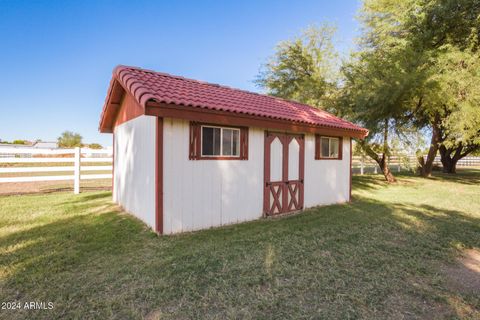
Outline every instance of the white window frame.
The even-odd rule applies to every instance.
[[[241,148],[240,144],[241,142],[241,131],[239,128],[227,127],[218,126],[206,125],[201,125],[200,134],[201,141],[200,139],[201,158],[202,157],[223,157],[240,158]],[[220,130],[220,155],[204,155],[203,152],[203,128],[219,128]],[[238,155],[223,155],[223,132],[225,129],[230,130],[237,131],[238,133]],[[233,140],[232,141],[232,154],[233,152]],[[233,134],[232,133],[232,137],[233,139]]]
[[[332,137],[324,136],[320,136],[319,151],[320,155],[320,159],[326,159],[324,158],[331,159],[339,159],[340,157],[340,147],[341,149],[340,142],[340,138],[338,137]],[[322,151],[323,150],[322,145],[322,139],[328,139],[329,149],[328,153],[330,154],[327,156],[323,156]],[[337,155],[335,156],[330,156],[332,148],[332,140],[336,140],[338,144]]]

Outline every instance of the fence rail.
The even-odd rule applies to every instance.
[[[367,156],[352,156],[352,169],[354,174],[375,173],[379,173],[380,169],[377,164],[374,160]],[[394,156],[389,158],[389,166],[390,170],[399,172],[403,170],[411,170],[417,167],[418,163],[417,157],[413,155],[409,155],[405,156]],[[465,157],[461,159],[457,162],[457,167],[480,167],[480,157],[471,156],[469,157]],[[442,166],[440,156],[437,156],[434,161],[434,165]]]
[[[111,164],[113,162],[111,150],[100,150],[85,148],[61,149],[42,149],[26,148],[9,147],[5,148],[0,148],[0,174],[48,173],[53,172],[63,173],[68,172],[73,172],[73,174],[63,175],[25,176],[0,176],[0,183],[30,182],[49,181],[57,181],[74,180],[74,193],[80,193],[80,180],[99,179],[108,179],[112,177],[112,173],[90,173],[97,171],[112,171],[113,167]],[[352,156],[352,169],[354,174],[375,173],[380,173],[379,167],[375,161],[369,157],[365,156]],[[417,166],[417,156],[409,155],[407,156],[398,156],[390,157],[389,162],[390,169],[393,171],[410,170]],[[474,157],[472,156],[463,158],[457,162],[457,166],[462,167],[480,166],[480,157]],[[42,166],[16,166],[19,164],[30,164],[32,163],[37,164],[46,163],[71,163],[74,165]],[[437,156],[434,161],[434,165],[441,165],[440,157]],[[88,163],[102,163],[102,165],[81,165]],[[85,172],[89,172],[89,174],[82,174]]]
[[[10,148],[0,148],[0,174],[12,174],[62,172],[73,172],[73,174],[63,175],[23,176],[0,176],[0,183],[30,182],[51,181],[57,181],[74,180],[74,193],[80,193],[80,180],[103,179],[107,179],[112,178],[112,173],[94,173],[84,174],[81,172],[112,171],[113,168],[111,164],[113,161],[111,150],[100,150],[85,148],[61,149],[46,149],[20,148],[12,147]],[[18,166],[18,164],[29,164],[32,163],[73,163],[73,165],[45,166]],[[102,163],[102,165],[81,165],[87,163]]]

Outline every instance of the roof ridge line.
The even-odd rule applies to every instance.
[[[335,115],[319,107],[314,107],[301,102],[280,97],[269,95],[268,94],[255,92],[243,89],[236,88],[229,86],[210,82],[186,77],[172,74],[164,72],[160,72],[150,69],[143,68],[134,66],[122,65],[118,65],[114,70],[114,74],[120,68],[126,68],[141,71],[148,72],[154,74],[160,75],[193,82],[227,89],[234,91],[239,91],[251,94],[257,95],[271,99],[283,101],[289,103],[293,103],[309,108],[309,109],[313,107],[317,110],[321,111],[336,117]]]
[[[228,86],[190,78],[138,67],[125,65],[117,65],[113,70],[113,76],[108,90],[105,104],[101,116],[102,122],[115,81],[126,90],[130,92],[138,103],[144,107],[149,100],[196,107],[214,110],[222,110],[237,113],[253,115],[274,119],[282,119],[293,122],[310,124],[334,128],[340,128],[344,130],[368,132],[368,130],[323,109],[296,101]],[[159,83],[167,83],[178,91],[187,90],[192,96],[188,98],[182,99],[166,88],[158,87]],[[165,90],[165,95],[160,94],[157,90]],[[280,112],[275,112],[278,106]],[[225,98],[230,95],[230,99]]]

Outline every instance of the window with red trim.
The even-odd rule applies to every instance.
[[[325,136],[315,135],[315,159],[319,160],[322,159],[329,160],[327,159],[334,160],[342,160],[342,137]]]
[[[235,160],[244,160],[248,159],[248,128],[244,127],[236,127],[220,126],[216,125],[191,122],[190,127],[189,159],[194,160],[211,160],[216,159]]]

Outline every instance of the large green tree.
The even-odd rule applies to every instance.
[[[423,67],[429,59],[408,45],[403,36],[396,28],[404,19],[403,15],[410,2],[386,1],[366,1],[361,11],[360,17],[363,27],[358,49],[342,67],[343,79],[338,101],[337,108],[350,119],[360,123],[369,129],[369,136],[359,143],[365,152],[378,163],[387,181],[391,182],[395,181],[388,164],[391,153],[390,142],[394,139],[408,140],[416,126],[416,118],[412,116],[411,110],[422,103],[418,97],[420,85],[428,78],[428,71]]]
[[[82,137],[80,134],[69,131],[64,131],[58,139],[57,138],[59,147],[64,148],[82,147]]]
[[[416,111],[417,119],[424,119],[424,123],[431,131],[431,145],[425,162],[421,159],[421,166],[423,175],[428,176],[431,172],[433,160],[438,149],[440,153],[444,173],[455,173],[457,161],[463,157],[480,148],[480,107],[478,82],[480,81],[478,48],[479,50],[480,2],[471,0],[431,0],[429,1],[418,1],[419,5],[415,7],[415,15],[411,14],[404,28],[413,30],[410,43],[425,55],[430,57],[426,67],[431,70],[425,86],[421,92],[424,103]]]
[[[470,49],[463,49],[450,45],[445,45],[438,49],[443,52],[438,56],[434,67],[436,71],[430,80],[436,84],[436,97],[432,98],[438,102],[431,108],[426,109],[428,117],[435,120],[429,122],[432,129],[432,138],[436,133],[438,141],[438,149],[440,153],[444,173],[455,173],[457,161],[477,150],[480,150],[480,88],[478,84],[480,80],[480,54]],[[429,148],[434,149],[434,145]]]
[[[452,1],[448,0],[409,0],[400,2],[391,0],[369,0],[364,2],[361,14],[363,32],[359,50],[345,68],[346,79],[343,96],[350,105],[349,109],[355,117],[361,119],[363,114],[367,114],[367,120],[379,120],[369,116],[368,112],[391,116],[396,129],[400,131],[413,126],[420,130],[427,128],[431,133],[430,146],[425,161],[423,155],[419,159],[422,175],[430,176],[434,159],[439,148],[445,172],[455,172],[455,164],[457,160],[478,148],[479,112],[478,95],[476,83],[480,80],[478,73],[478,27],[480,19],[480,2],[471,0]],[[374,139],[376,131],[372,130]]]
[[[396,126],[395,117],[392,113],[393,108],[382,103],[373,104],[386,108],[372,112],[371,105],[367,103],[372,88],[367,88],[372,84],[367,78],[361,79],[357,78],[357,74],[365,74],[368,68],[371,72],[383,73],[383,66],[376,60],[372,60],[373,64],[364,63],[368,56],[359,54],[359,63],[349,65],[347,73],[354,79],[359,79],[349,91],[343,84],[346,82],[339,79],[339,61],[333,45],[334,29],[327,25],[308,29],[295,39],[278,44],[276,52],[270,60],[264,67],[257,80],[257,84],[266,89],[269,94],[313,105],[340,115],[346,116],[366,126],[371,132],[367,141],[360,141],[360,144],[366,153],[378,163],[387,181],[394,182],[394,178],[388,167],[388,159],[390,155],[388,144],[391,130]],[[385,98],[377,96],[377,102]],[[367,95],[359,95],[360,90]],[[390,97],[384,99],[389,102]]]
[[[313,26],[303,31],[301,35],[291,40],[283,41],[277,45],[275,53],[262,68],[256,80],[257,85],[266,90],[268,94],[327,109],[331,108],[336,90],[338,77],[338,56],[333,44],[333,37],[336,29],[329,25],[325,24],[320,26]]]
[[[480,111],[478,98],[479,64],[478,50],[479,44],[480,0],[365,0],[359,16],[362,24],[362,32],[357,50],[342,67],[339,80],[332,40],[333,30],[326,27],[304,33],[301,37],[279,44],[277,51],[258,78],[257,83],[273,95],[296,100],[327,109],[350,119],[368,128],[370,133],[367,139],[359,142],[364,151],[378,163],[387,181],[396,181],[388,167],[388,160],[391,154],[390,144],[392,140],[408,140],[412,132],[430,132],[430,143],[427,154],[419,157],[420,173],[425,176],[430,176],[435,156],[440,152],[445,172],[455,172],[455,165],[458,160],[479,148]]]

